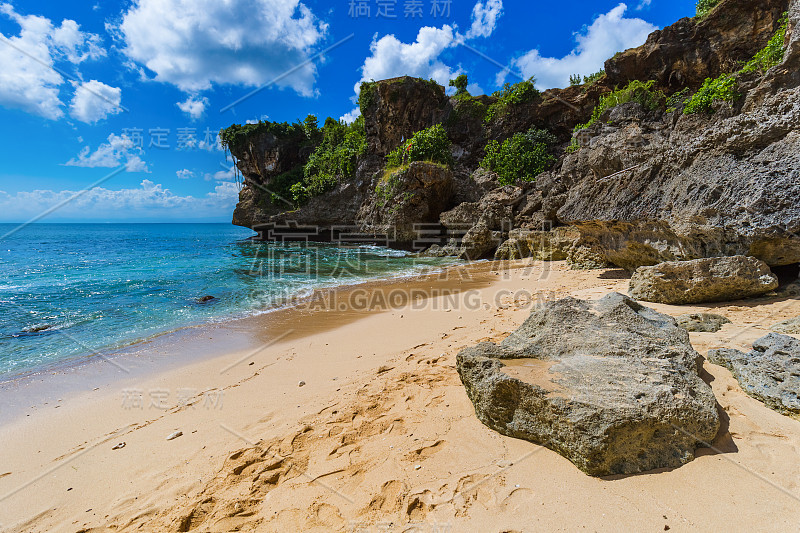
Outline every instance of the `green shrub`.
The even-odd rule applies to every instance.
[[[284,139],[294,137],[306,137],[304,126],[301,122],[296,122],[292,124],[263,121],[257,123],[253,124],[234,124],[227,128],[220,130],[219,135],[220,141],[224,149],[229,149],[238,145],[246,141],[249,136],[270,133],[279,138]]]
[[[580,124],[576,126],[575,131],[590,127],[596,123],[605,112],[619,105],[630,102],[637,102],[647,109],[653,111],[658,109],[663,105],[666,98],[662,91],[654,89],[655,81],[642,82],[638,80],[633,80],[624,89],[617,89],[612,92],[602,96],[598,104],[594,110],[591,119],[585,124]]]
[[[788,27],[788,13],[785,13],[781,20],[781,25],[779,29],[770,40],[766,47],[757,53],[744,67],[741,71],[746,73],[759,72],[763,74],[773,67],[779,65],[782,61],[786,50],[784,45],[785,37]]]
[[[453,96],[454,108],[445,121],[445,125],[449,127],[456,125],[462,117],[467,116],[472,117],[479,120],[483,120],[487,112],[487,106],[477,98],[473,97],[467,92]]]
[[[362,115],[376,103],[377,95],[377,83],[373,80],[369,82],[362,82],[360,86],[358,102]]]
[[[605,74],[605,70],[601,68],[601,70],[588,76],[584,76],[583,83],[590,85],[601,79]]]
[[[290,193],[295,203],[302,204],[310,198],[324,193],[333,189],[342,181],[350,180],[355,176],[359,156],[363,155],[367,149],[366,136],[363,116],[349,125],[328,117],[322,129],[322,141],[310,157],[303,170],[302,181],[292,184]]]
[[[570,79],[569,80],[570,86],[578,86],[583,84],[582,79],[580,75],[578,74],[573,74],[575,75],[570,75]]]
[[[534,128],[525,133],[518,133],[501,143],[493,140],[487,144],[485,157],[481,163],[482,167],[498,174],[500,184],[507,185],[520,181],[534,181],[537,176],[552,167],[556,160],[551,151],[552,147],[557,143],[557,139],[548,131]]]
[[[530,101],[537,97],[540,93],[535,87],[535,76],[513,85],[506,83],[502,90],[495,92],[492,96],[497,97],[498,101],[489,106],[485,119],[487,123],[492,121],[495,118],[508,112],[509,106],[522,104]]]
[[[696,7],[696,17],[701,19],[708,15],[720,2],[722,0],[698,0]]]
[[[666,101],[666,113],[672,113],[679,107],[684,105],[688,103],[691,98],[690,95],[691,90],[687,87],[678,92],[675,93],[669,97]]]
[[[737,92],[738,85],[736,80],[732,74],[724,74],[719,77],[714,79],[710,78],[706,79],[702,87],[692,97],[684,109],[684,114],[708,113],[710,114],[714,112],[713,105],[714,101],[723,101],[731,104],[737,100],[741,95]]]
[[[449,87],[456,87],[456,96],[464,94],[468,94],[467,90],[468,84],[468,75],[462,74],[449,82]]]
[[[452,165],[451,143],[442,124],[438,124],[415,133],[413,137],[400,145],[387,156],[387,162],[390,167],[398,167],[416,161],[429,161],[448,165]]]

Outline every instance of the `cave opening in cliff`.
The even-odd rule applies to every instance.
[[[800,262],[788,265],[771,267],[772,272],[777,276],[781,286],[784,286],[794,282],[800,279]]]

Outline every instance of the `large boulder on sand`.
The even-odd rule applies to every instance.
[[[568,298],[547,304],[532,313],[523,325],[500,344],[484,343],[462,350],[457,357],[458,372],[480,420],[489,427],[508,436],[525,439],[549,447],[567,458],[587,474],[598,476],[636,473],[664,467],[677,467],[693,459],[695,448],[714,439],[720,426],[713,390],[698,376],[702,358],[691,346],[687,332],[678,327],[674,319],[654,311],[621,294],[613,293],[596,302]]]
[[[765,403],[769,408],[800,419],[800,340],[784,335],[771,333],[754,342],[752,351],[746,354],[738,350],[728,349],[711,350],[708,354],[709,361],[729,369],[747,394]]]
[[[708,258],[689,261],[667,262],[650,267],[640,267],[633,274],[630,283],[630,295],[637,299],[652,302],[677,305],[713,302],[730,301],[762,295],[777,288],[779,284],[778,279],[764,262],[752,257],[735,256],[731,257]]]

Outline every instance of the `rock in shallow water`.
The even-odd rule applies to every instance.
[[[729,369],[747,394],[763,402],[772,409],[791,416],[800,417],[800,340],[784,335],[771,333],[754,342],[752,351],[746,354],[738,350],[728,349],[711,350],[708,354],[709,361]]]
[[[678,327],[674,319],[645,307],[624,295],[613,293],[596,302],[583,301],[571,298],[549,303],[534,312],[521,327],[500,344],[484,343],[462,350],[457,357],[458,372],[480,420],[489,427],[503,434],[545,445],[564,456],[586,473],[595,476],[636,473],[664,467],[677,467],[693,459],[695,448],[714,439],[720,426],[715,399],[710,387],[698,377],[701,359],[691,346],[687,332]]]
[[[650,267],[640,267],[633,274],[630,284],[630,295],[637,299],[652,302],[677,305],[729,301],[762,295],[777,288],[779,284],[778,279],[764,262],[752,257],[740,256],[699,259],[691,261],[667,262]]]

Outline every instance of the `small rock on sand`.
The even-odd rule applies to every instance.
[[[298,387],[302,387],[306,385],[306,382],[301,380],[300,382],[299,380]]]
[[[166,440],[168,441],[173,440],[183,435],[182,431],[176,431],[169,435]]]

